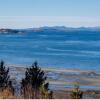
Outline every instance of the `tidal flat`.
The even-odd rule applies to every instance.
[[[79,85],[81,89],[93,89],[100,90],[100,72],[99,70],[95,71],[97,70],[84,70],[74,69],[70,69],[52,68],[42,67],[42,70],[44,70],[46,74],[47,78],[47,80],[50,84],[50,88],[54,90],[64,90],[68,89],[73,88],[74,83],[77,82],[78,82]],[[27,67],[29,66],[24,67],[26,66],[18,65],[8,65],[8,66],[10,69],[11,78],[18,81],[19,82],[23,77],[24,79],[25,69]]]

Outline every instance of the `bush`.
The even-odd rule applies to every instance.
[[[74,88],[71,92],[71,96],[70,94],[71,98],[72,99],[82,99],[83,95],[83,93],[79,88],[79,84],[77,82],[74,86]]]

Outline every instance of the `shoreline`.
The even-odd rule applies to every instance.
[[[87,69],[73,68],[65,68],[61,67],[63,68],[59,67],[53,67],[55,66],[51,67],[53,66],[49,67],[51,66],[47,67],[46,66],[42,67],[44,66],[39,66],[42,70],[46,71],[50,71],[63,72],[93,72],[91,71],[100,73],[100,70],[93,70],[95,69],[91,70],[93,69],[88,69],[87,71]],[[25,68],[24,69],[30,66],[32,65],[30,65],[24,64],[26,65],[22,64],[4,64],[7,65],[9,67],[13,67],[14,66],[16,68],[23,68],[21,69]]]
[[[59,89],[65,90],[69,88],[73,88],[74,83],[77,82],[79,83],[80,87],[80,88],[85,89],[89,89],[100,90],[100,71],[91,70],[87,70],[73,69],[56,68],[52,68],[48,67],[50,68],[45,67],[41,67],[42,70],[44,70],[48,78],[47,77],[47,82],[49,82],[51,87],[52,88],[56,86],[56,90]],[[13,75],[12,79],[15,79],[19,81],[20,79],[24,77],[25,68],[28,66],[16,65],[12,65],[8,64],[7,66],[10,68],[11,72],[12,76]]]

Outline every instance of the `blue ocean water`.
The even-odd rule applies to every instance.
[[[100,32],[92,31],[75,31],[63,32],[41,31],[39,32],[28,32],[24,34],[11,34],[7,35],[3,34],[0,34],[0,59],[5,61],[6,63],[13,64],[30,64],[34,62],[34,61],[38,61],[41,67],[42,66],[46,67],[65,68],[69,68],[73,69],[74,68],[81,69],[85,69],[100,70]]]

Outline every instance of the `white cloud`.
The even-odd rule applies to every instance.
[[[73,27],[88,26],[100,26],[100,20],[99,18],[91,17],[92,18],[88,17],[84,17],[72,16],[0,16],[0,28],[28,28],[33,27],[48,26],[61,26],[65,25],[63,26]]]

